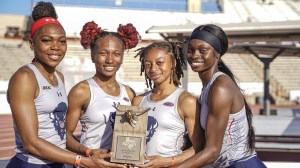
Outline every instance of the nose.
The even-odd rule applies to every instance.
[[[200,50],[196,50],[191,54],[191,58],[197,58],[201,56],[200,52],[198,51]]]
[[[106,56],[106,60],[104,60],[108,63],[112,63],[114,59],[113,53],[112,55],[111,53]]]
[[[157,65],[156,64],[152,64],[149,70],[151,72],[155,72],[157,68]]]
[[[51,47],[51,49],[56,50],[60,49],[59,48],[58,44],[56,43],[58,42],[52,42]]]

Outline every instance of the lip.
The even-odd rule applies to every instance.
[[[62,56],[55,54],[49,54],[48,56],[51,60],[56,61],[60,60],[60,57]]]
[[[189,61],[190,66],[193,67],[198,67],[203,65],[204,63],[204,61]]]
[[[151,78],[149,79],[155,80],[159,78],[160,76],[160,74],[152,74],[148,76]]]
[[[109,66],[105,65],[107,66],[104,65],[103,67],[105,70],[110,72],[115,70],[116,67],[114,66]]]

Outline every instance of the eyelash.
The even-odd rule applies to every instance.
[[[47,39],[42,39],[41,41],[44,43],[48,43],[52,41],[53,40]],[[58,42],[65,44],[66,42],[66,40],[61,40]]]
[[[163,64],[162,60],[161,62],[156,62],[157,65],[162,65]],[[145,64],[145,67],[148,68],[152,65],[150,64]]]
[[[206,49],[200,49],[198,50],[200,54],[204,54],[207,53],[208,50]],[[194,53],[196,51],[189,48],[188,51],[188,53]]]

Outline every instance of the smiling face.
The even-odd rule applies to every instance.
[[[99,77],[109,78],[114,77],[115,77],[116,73],[120,67],[122,63],[123,59],[124,46],[122,41],[116,37],[111,35],[107,35],[107,36],[101,38],[97,40],[94,50],[92,52],[92,60],[94,64],[95,62],[96,72]]]
[[[145,72],[148,77],[153,81],[155,85],[167,82],[169,83],[172,72],[173,67],[175,67],[175,61],[172,61],[171,56],[164,51],[166,50],[159,48],[153,48],[149,50],[145,57],[144,65],[145,67]]]
[[[35,34],[33,39],[30,42],[30,46],[32,50],[34,50],[35,57],[37,61],[45,66],[49,67],[54,68],[61,62],[64,57],[67,50],[67,46],[66,37],[64,30],[60,26],[53,24],[49,24],[40,28],[36,34]]]
[[[217,67],[217,64],[220,56],[218,54],[214,54],[214,48],[209,44],[204,41],[196,39],[194,39],[189,42],[188,47],[187,60],[191,67],[194,72],[196,72],[200,73],[212,68],[213,67]]]

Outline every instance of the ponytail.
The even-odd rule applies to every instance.
[[[246,110],[246,113],[248,125],[248,151],[253,152],[255,148],[255,134],[254,129],[252,125],[252,119],[253,115],[250,107],[246,101],[245,97],[244,99],[244,102]],[[220,57],[220,61],[218,63],[218,69],[222,72],[229,76],[236,85],[241,89],[237,84],[236,79],[232,72],[231,71],[225,64],[221,58]]]

